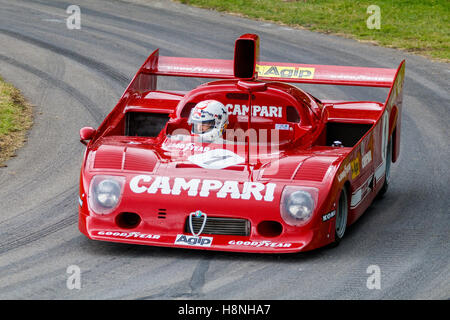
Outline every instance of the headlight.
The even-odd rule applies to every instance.
[[[304,187],[287,186],[283,191],[280,207],[281,215],[284,221],[288,224],[294,226],[300,226],[306,224],[310,219],[314,211],[317,200],[317,196],[318,192],[316,188]]]
[[[99,175],[92,178],[89,191],[89,203],[91,208],[95,213],[100,214],[107,214],[112,212],[118,205],[120,201],[122,194],[125,178],[118,176],[107,176]]]

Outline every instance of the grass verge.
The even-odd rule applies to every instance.
[[[336,34],[374,43],[383,46],[401,49],[444,62],[450,62],[450,0],[342,0],[338,1],[332,0],[176,0],[182,3],[199,7],[214,9],[220,11],[242,15],[249,18],[264,20],[307,29],[314,31]],[[372,11],[369,6],[377,5],[379,9],[379,30],[376,26],[377,11]],[[370,29],[368,25],[375,28]]]
[[[5,161],[14,156],[15,156],[15,151],[22,146],[26,140],[26,136],[27,130],[31,128],[32,122],[32,107],[23,97],[20,91],[10,84],[6,82],[0,77],[0,167],[6,167]]]

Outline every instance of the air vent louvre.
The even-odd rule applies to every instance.
[[[159,209],[158,212],[158,219],[166,219],[167,213],[167,209]]]
[[[301,166],[295,175],[294,180],[304,180],[311,181],[322,182],[325,175],[330,165],[328,162],[313,161],[305,161]]]
[[[121,169],[122,165],[123,149],[119,148],[114,148],[102,146],[96,151],[94,163],[94,168],[111,169]]]
[[[124,166],[124,170],[140,171],[151,172],[153,171],[157,162],[157,158],[153,152],[148,150],[136,148],[127,148],[125,157]]]

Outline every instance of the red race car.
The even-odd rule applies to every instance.
[[[151,54],[136,74],[116,106],[97,129],[87,127],[80,129],[80,140],[87,146],[81,170],[79,197],[79,228],[89,239],[147,245],[229,251],[268,253],[283,253],[305,251],[341,241],[347,227],[360,217],[378,194],[386,193],[389,182],[391,164],[399,157],[403,81],[405,72],[404,61],[395,69],[297,64],[259,61],[259,36],[246,33],[235,41],[234,60],[201,59],[159,56],[158,49]],[[391,88],[385,102],[321,100],[289,83],[307,83]],[[157,90],[157,76],[191,77],[217,79],[187,92]]]

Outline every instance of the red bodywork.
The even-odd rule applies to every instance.
[[[259,40],[257,35],[244,35],[236,41],[234,61],[159,56],[158,50],[152,53],[137,73],[116,106],[97,129],[83,128],[79,134],[87,146],[81,170],[79,209],[79,230],[91,239],[160,246],[246,252],[275,253],[305,251],[323,246],[335,241],[336,208],[343,188],[348,194],[348,226],[357,220],[369,206],[385,183],[386,162],[398,159],[404,71],[404,61],[395,69],[295,64],[274,62],[259,62]],[[187,121],[190,109],[197,103],[207,99],[216,99],[227,107],[229,114],[229,129],[239,132],[254,132],[253,140],[244,138],[244,143],[211,144],[195,142],[187,133],[181,141],[174,133],[178,130],[190,131]],[[380,87],[391,88],[385,102],[353,101],[321,101],[287,82]],[[290,185],[310,191],[315,202],[314,213],[305,224],[298,226],[287,223],[280,213],[283,193]],[[97,212],[93,205],[91,182],[95,176],[121,177],[121,196],[118,204],[107,213]],[[202,85],[189,92],[161,91],[156,86],[158,76],[198,77],[220,79]],[[207,214],[205,227],[199,236],[188,229],[191,214],[200,211]],[[214,152],[225,149],[232,153],[231,162],[215,161]],[[388,145],[392,145],[392,157],[386,157]],[[335,140],[341,141],[343,146],[332,146]],[[204,216],[197,217],[202,225]],[[150,123],[151,129],[141,129]],[[206,162],[202,155],[210,155]]]

